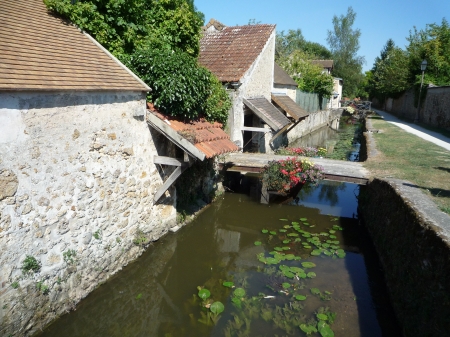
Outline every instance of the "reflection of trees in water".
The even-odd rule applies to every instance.
[[[318,197],[318,201],[322,202],[326,202],[330,204],[330,206],[335,206],[339,200],[338,191],[344,191],[347,185],[341,182],[333,181],[328,181],[315,186],[312,184],[307,184],[302,188],[301,192],[297,196],[298,200],[304,201],[312,196],[316,190],[319,190]]]

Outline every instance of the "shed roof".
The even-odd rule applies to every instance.
[[[182,137],[186,139],[194,145],[200,151],[205,154],[206,158],[211,158],[218,155],[230,152],[238,151],[239,147],[231,141],[229,135],[222,130],[222,124],[217,122],[211,123],[202,118],[195,120],[186,122],[179,118],[162,114],[156,109],[152,103],[147,103],[148,111],[167,124]]]
[[[0,71],[0,90],[49,90],[53,91],[68,90],[93,90],[147,91],[151,89],[92,38],[74,26],[49,12],[42,0],[0,0]]]
[[[334,65],[334,61],[332,60],[312,60],[311,63],[318,65],[324,68],[333,68]]]
[[[285,127],[291,123],[287,117],[282,113],[272,104],[264,97],[258,97],[256,98],[248,98],[243,100],[245,105],[250,109],[259,117],[265,122],[276,132],[281,130]]]
[[[272,101],[288,114],[296,120],[296,121],[302,118],[309,116],[309,113],[303,109],[287,95],[276,95],[272,94]]]
[[[275,28],[275,25],[265,24],[225,27],[219,31],[205,31],[200,42],[200,48],[199,63],[208,69],[218,77],[221,82],[236,82],[240,80],[251,66],[263,50]]]
[[[274,84],[281,85],[298,86],[298,84],[291,78],[289,74],[276,63],[274,65]]]

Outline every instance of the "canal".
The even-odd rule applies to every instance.
[[[262,205],[246,194],[228,193],[204,210],[197,219],[177,232],[169,234],[152,244],[143,255],[81,301],[75,310],[61,317],[39,334],[40,337],[147,336],[299,336],[326,336],[358,337],[401,336],[384,283],[383,273],[368,233],[358,219],[357,202],[360,186],[348,183],[323,182],[317,186],[306,185],[292,203],[280,205]]]

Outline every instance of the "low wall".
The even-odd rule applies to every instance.
[[[175,150],[165,137],[149,129],[145,120],[145,93],[85,93],[81,92],[61,93],[0,93],[0,336],[28,336],[56,317],[69,310],[92,290],[142,253],[146,244],[163,236],[176,223],[175,192],[172,187],[158,205],[153,204],[153,196],[171,170],[163,171],[153,163],[153,155],[169,155]],[[24,273],[25,266],[36,267],[35,272]]]
[[[307,117],[299,123],[287,133],[287,137],[289,144],[295,141],[295,140],[313,132],[325,126],[330,125],[341,117],[343,109],[329,109],[312,113]]]
[[[420,191],[418,187],[405,181],[390,179],[383,180],[375,179],[360,193],[359,202],[360,211],[365,224],[371,235],[384,269],[392,301],[400,323],[403,327],[404,335],[408,337],[433,336],[447,336],[450,330],[450,270],[449,266],[450,258],[450,216],[438,210],[434,203]]]

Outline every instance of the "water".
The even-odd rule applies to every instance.
[[[249,321],[250,333],[245,335],[246,323],[240,325],[241,336],[287,336],[289,331],[296,336],[304,336],[298,325],[284,330],[274,325],[274,318],[268,322],[261,318],[262,311],[275,317],[287,305],[286,315],[292,314],[302,322],[317,320],[317,311],[336,313],[335,321],[330,325],[336,336],[357,337],[400,336],[383,282],[381,270],[368,235],[357,219],[356,210],[359,189],[357,185],[325,182],[316,187],[306,187],[290,205],[262,205],[243,194],[228,194],[205,210],[194,222],[174,234],[169,234],[151,246],[145,254],[91,294],[78,305],[76,310],[62,317],[43,332],[42,337],[59,336],[71,337],[104,336],[226,336],[225,330],[231,331],[238,326],[236,318]],[[292,248],[288,252],[302,257],[300,261],[286,260],[274,265],[265,265],[258,261],[257,255],[271,256],[268,252],[281,245],[279,237],[296,232],[290,227],[285,233],[278,231],[293,222],[300,222],[302,228],[311,233],[328,233],[333,226],[342,227],[334,233],[346,253],[344,258],[333,258],[326,256],[310,256],[311,249],[302,249],[295,242],[288,243]],[[198,322],[202,312],[197,294],[199,285],[211,290],[211,297],[225,305],[225,309],[215,326],[208,326]],[[291,267],[307,261],[315,263],[317,267],[306,270],[313,271],[318,277],[297,280],[266,273],[272,269],[278,271],[281,264]],[[233,281],[236,287],[242,287],[247,291],[241,306],[246,310],[237,310],[231,302],[234,290],[223,286],[222,281]],[[289,296],[279,290],[286,291],[280,284],[288,282],[300,288],[287,290]],[[306,302],[293,299],[294,293],[307,295]],[[273,230],[278,233],[270,239],[261,229]],[[324,298],[311,294],[310,288],[318,288]],[[264,299],[258,297],[258,293],[276,297]],[[299,218],[307,218],[308,226],[301,222]],[[300,303],[304,308],[294,311]],[[260,241],[262,245],[255,245],[255,241]],[[310,336],[320,336],[315,332]]]

